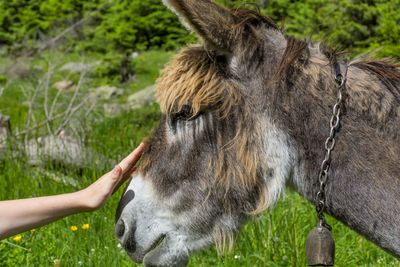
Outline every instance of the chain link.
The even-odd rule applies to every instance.
[[[337,73],[335,79],[338,86],[337,99],[332,111],[332,116],[330,122],[330,133],[328,137],[325,142],[325,156],[322,162],[318,178],[320,186],[317,194],[316,201],[316,208],[320,222],[320,224],[324,224],[326,227],[330,228],[330,226],[325,223],[324,214],[325,207],[326,203],[326,199],[325,188],[329,173],[331,162],[331,155],[336,143],[335,137],[337,133],[340,126],[340,121],[343,102],[343,93],[345,86],[346,79],[341,73]]]

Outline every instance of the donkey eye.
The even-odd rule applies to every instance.
[[[181,121],[183,120],[187,121],[193,119],[194,119],[192,111],[192,108],[188,105],[184,105],[180,111],[175,113],[171,114],[171,121],[174,122],[181,120]]]

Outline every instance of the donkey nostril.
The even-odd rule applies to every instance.
[[[125,232],[125,224],[123,220],[118,220],[115,230],[116,234],[117,237],[121,239],[123,236]]]
[[[125,244],[125,248],[127,252],[132,253],[134,253],[136,249],[136,243],[133,237],[134,236],[129,236]]]
[[[119,219],[115,227],[115,233],[120,242],[123,246],[126,251],[130,253],[134,253],[136,249],[135,235],[136,229],[136,225],[134,222],[130,225],[126,224],[124,220],[123,219]]]
[[[134,223],[128,230],[129,235],[125,242],[124,247],[126,251],[130,253],[134,253],[136,249],[135,233],[136,231],[136,224]]]

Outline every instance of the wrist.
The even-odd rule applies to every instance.
[[[90,188],[87,188],[83,189],[74,193],[73,192],[77,205],[77,207],[81,212],[92,211],[96,210],[97,208],[93,202],[92,204],[91,198],[92,195],[89,189]]]

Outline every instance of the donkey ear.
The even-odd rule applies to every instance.
[[[230,11],[208,0],[163,0],[163,3],[178,15],[183,25],[190,30],[194,31],[202,37],[206,43],[211,45],[215,48],[223,50],[228,52],[232,52],[233,48],[232,40],[234,35],[233,29],[234,21],[234,17]]]

